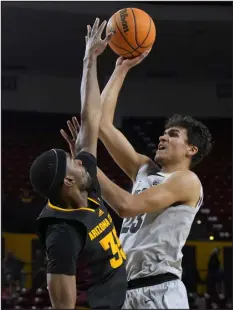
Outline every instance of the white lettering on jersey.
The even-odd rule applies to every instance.
[[[189,206],[181,205],[172,206],[164,211],[141,214],[133,218],[126,218],[123,222],[120,237],[122,246],[127,256],[126,267],[128,280],[154,275],[170,272],[181,278],[182,272],[182,250],[190,231],[193,220],[202,203],[203,196],[201,188],[200,199],[195,209]],[[133,187],[132,194],[138,194],[145,190],[164,182],[171,174],[156,172],[149,176],[145,166],[140,169]]]

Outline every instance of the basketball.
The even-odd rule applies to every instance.
[[[139,56],[139,55],[152,47],[155,41],[156,37],[156,28],[154,23],[151,17],[147,13],[142,10],[135,8],[124,8],[115,13],[109,20],[107,24],[106,31],[107,35],[110,31],[114,31],[115,35],[110,39],[109,45],[113,51],[117,54],[126,58],[130,58]]]

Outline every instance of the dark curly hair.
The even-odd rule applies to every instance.
[[[198,148],[198,152],[192,157],[191,165],[191,169],[193,167],[202,161],[204,157],[208,155],[210,152],[212,148],[212,138],[211,134],[209,130],[204,124],[189,116],[184,116],[177,114],[175,114],[165,122],[165,129],[167,129],[173,127],[179,127],[183,128],[187,130],[188,142],[188,144],[196,146]]]

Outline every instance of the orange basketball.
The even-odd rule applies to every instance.
[[[135,8],[124,8],[115,13],[109,20],[107,26],[106,31],[107,35],[110,31],[115,31],[115,35],[114,35],[109,43],[109,45],[114,52],[119,55],[125,58],[129,58],[136,57],[153,46],[156,36],[156,30],[155,25],[153,21],[149,15],[145,12],[139,9]]]

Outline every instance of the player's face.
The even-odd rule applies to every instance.
[[[70,175],[74,180],[74,185],[80,189],[80,190],[84,190],[88,188],[91,179],[90,177],[84,166],[82,165],[82,161],[78,159],[73,159],[67,152],[67,175]]]
[[[161,165],[163,165],[167,163],[175,163],[180,162],[185,158],[187,157],[188,149],[189,149],[187,133],[186,129],[178,127],[172,127],[168,129],[167,129],[161,137],[160,135],[158,147],[155,157],[155,161],[159,163]]]

